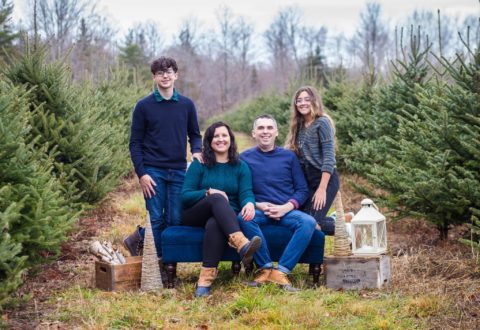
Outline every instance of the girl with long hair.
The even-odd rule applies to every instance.
[[[310,86],[303,86],[295,92],[292,102],[292,110],[289,130],[286,141],[286,147],[294,151],[298,156],[309,186],[309,198],[304,206],[304,211],[313,216],[317,222],[317,229],[321,230],[327,235],[334,235],[335,221],[332,217],[327,217],[327,213],[332,204],[339,189],[339,178],[336,170],[335,147],[335,127],[332,118],[326,114],[319,94],[315,88]]]
[[[254,254],[261,245],[261,239],[257,236],[253,237],[250,241],[245,237],[240,229],[237,217],[238,212],[247,221],[252,220],[255,214],[255,202],[252,187],[252,179],[250,170],[247,164],[239,159],[234,135],[229,126],[222,122],[216,122],[207,128],[203,141],[203,149],[202,154],[204,163],[194,160],[187,171],[182,192],[182,225],[204,227],[205,231],[203,243],[203,258],[202,267],[194,296],[206,296],[210,294],[210,288],[217,275],[217,267],[226,247],[227,243],[236,249],[245,265],[250,263]]]

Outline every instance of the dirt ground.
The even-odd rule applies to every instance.
[[[472,256],[472,251],[466,246],[458,242],[458,238],[468,232],[468,226],[453,227],[446,242],[438,239],[438,231],[424,221],[412,219],[404,219],[397,222],[388,224],[388,235],[389,253],[392,258],[392,275],[390,291],[410,295],[425,294],[438,295],[448,299],[453,310],[451,314],[430,319],[429,324],[432,329],[480,329],[480,268]],[[24,285],[15,293],[19,298],[31,296],[21,306],[3,312],[2,318],[8,327],[15,329],[63,329],[62,323],[47,321],[54,304],[50,303],[55,293],[76,285],[83,287],[92,287],[94,272],[93,267],[95,258],[88,253],[87,249],[89,241],[108,229],[116,215],[111,202],[121,197],[126,197],[138,191],[138,186],[134,178],[128,179],[99,206],[79,219],[76,229],[71,233],[67,242],[63,244],[60,258],[51,264],[44,265],[32,271],[26,276]],[[353,210],[357,212],[360,207],[360,201],[365,197],[352,191],[347,182],[360,180],[354,177],[348,177],[343,180],[342,187],[343,204],[346,211]]]

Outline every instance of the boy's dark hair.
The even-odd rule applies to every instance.
[[[174,72],[178,72],[178,67],[176,61],[172,58],[162,56],[162,57],[159,58],[154,60],[151,64],[151,73],[154,74],[161,71],[165,72],[166,71],[170,68],[172,68]]]

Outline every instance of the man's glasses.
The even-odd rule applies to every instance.
[[[166,71],[159,71],[155,73],[155,76],[158,76],[162,77],[166,74],[168,76],[172,76],[176,73],[175,72],[173,69],[169,69]]]

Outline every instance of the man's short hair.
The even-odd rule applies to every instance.
[[[267,114],[263,114],[257,117],[256,117],[253,123],[253,129],[254,131],[257,125],[257,121],[260,119],[269,119],[273,121],[274,123],[275,128],[279,129],[277,123],[275,119],[272,115]]]
[[[165,72],[166,71],[170,68],[172,68],[174,72],[178,72],[178,67],[176,61],[172,58],[162,56],[162,57],[159,58],[154,60],[151,64],[151,73],[154,74],[161,71]]]

